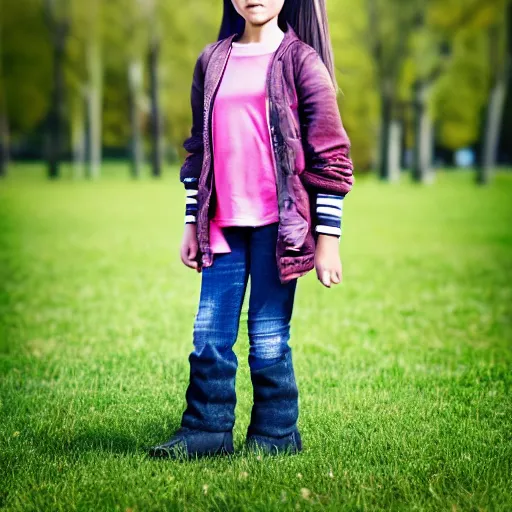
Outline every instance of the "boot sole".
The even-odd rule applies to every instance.
[[[185,459],[209,457],[225,456],[234,455],[234,448],[232,444],[228,444],[228,446],[223,446],[211,451],[188,451],[185,443],[185,446],[181,445],[177,445],[172,448],[167,448],[158,446],[146,448],[146,455],[151,458],[160,459]]]

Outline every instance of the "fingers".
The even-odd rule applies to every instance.
[[[181,259],[182,263],[186,266],[190,268],[197,269],[197,262],[189,260],[186,256],[182,256]]]
[[[332,284],[339,284],[342,278],[342,274],[341,269],[334,269],[328,270],[330,269],[317,268],[317,276],[319,281],[326,287],[330,288]]]
[[[198,249],[197,245],[193,244],[188,247],[188,256],[189,266],[192,268],[197,269],[199,265],[196,259],[197,255]]]
[[[330,287],[330,275],[329,271],[324,269],[321,267],[317,266],[316,268],[317,276],[318,280],[326,287]]]
[[[191,245],[186,245],[182,246],[180,254],[183,264],[190,268],[194,269],[200,273],[200,265],[196,259],[198,251],[198,247],[193,244]]]
[[[191,260],[195,259],[197,255],[198,249],[197,245],[195,244],[189,244],[187,248],[188,258]]]
[[[341,281],[341,273],[337,270],[331,270],[330,276],[331,282],[335,284],[339,284]]]

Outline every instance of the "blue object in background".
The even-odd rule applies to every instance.
[[[463,148],[456,151],[455,156],[455,162],[457,167],[472,167],[475,163],[475,154],[473,150],[469,148]]]

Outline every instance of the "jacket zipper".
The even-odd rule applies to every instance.
[[[266,110],[267,126],[269,134],[270,140],[272,157],[274,166],[274,172],[276,183],[276,192],[278,204],[278,214],[280,219],[280,206],[279,187],[277,165],[277,161],[275,151],[275,145],[276,141],[275,136],[275,127],[271,125],[271,118],[270,114],[272,106],[272,101],[270,95],[270,87],[272,71],[275,59],[275,53],[271,60],[267,76],[266,91]]]
[[[212,181],[204,208],[206,219],[206,224],[205,228],[208,233],[207,242],[205,242],[205,251],[210,259],[210,251],[209,228],[209,215],[208,215],[211,197],[214,189],[215,177],[212,171],[213,163],[213,142],[212,127],[213,107],[215,98],[223,76],[232,48],[231,44],[225,58],[222,70],[215,86],[210,103],[208,123],[208,127],[210,146],[210,164],[208,174],[206,181],[207,183],[211,173],[212,177]]]
[[[274,140],[273,142],[274,132],[273,127],[270,126],[270,109],[272,104],[271,100],[267,98],[266,101],[267,126],[270,140],[272,157],[274,166],[274,173],[276,181],[276,191],[277,189],[277,164],[274,149]]]

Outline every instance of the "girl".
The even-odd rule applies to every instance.
[[[254,400],[246,441],[248,447],[272,453],[301,451],[302,444],[298,426],[298,395],[289,343],[291,318],[297,279],[316,266],[317,277],[326,288],[341,281],[339,246],[343,198],[353,185],[352,163],[349,157],[349,141],[342,124],[336,100],[337,89],[324,0],[224,0],[224,15],[218,41],[206,46],[199,57],[194,70],[191,98],[193,121],[191,135],[183,144],[188,153],[179,176],[186,189],[185,230],[181,250],[182,263],[202,273],[200,300],[193,330],[194,351],[190,354],[190,379],[186,394],[187,407],[182,416],[181,426],[169,441],[148,450],[151,457],[195,456],[234,453],[232,431],[235,420],[237,358],[232,349],[237,337],[240,315],[249,275],[251,279],[248,320],[250,348],[249,359]]]

